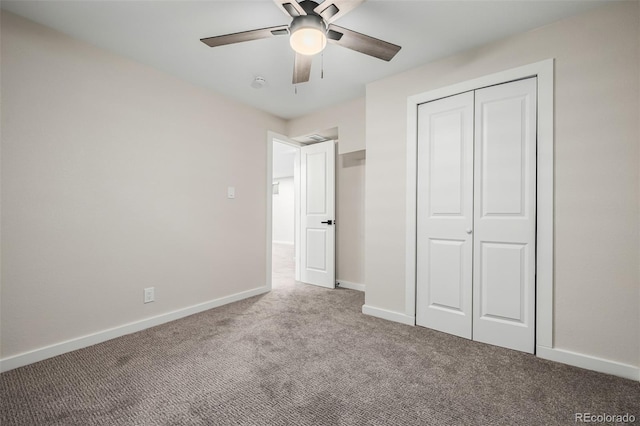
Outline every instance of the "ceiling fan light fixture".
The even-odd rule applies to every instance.
[[[327,42],[326,32],[327,28],[321,17],[310,15],[306,15],[295,18],[290,27],[291,34],[290,39],[290,44],[293,50],[302,55],[314,55],[321,52],[326,46]]]
[[[317,29],[311,28],[302,28],[291,34],[290,40],[291,47],[298,53],[305,55],[314,55],[322,51],[326,46],[327,41],[326,36],[324,33]]]

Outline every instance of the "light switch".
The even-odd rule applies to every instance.
[[[230,199],[234,199],[235,197],[235,187],[229,186],[227,192],[227,198]]]

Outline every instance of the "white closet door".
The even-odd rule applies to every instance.
[[[534,352],[535,311],[536,139],[536,79],[532,78],[477,90],[475,98],[475,153],[474,226],[473,339],[479,341],[531,353]]]
[[[418,141],[417,264],[416,324],[471,339],[472,327],[472,238],[471,231],[473,219],[473,110],[474,96],[473,91],[420,105],[418,112]]]

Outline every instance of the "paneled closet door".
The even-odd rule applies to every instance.
[[[473,339],[479,341],[531,353],[534,351],[535,311],[536,140],[536,78],[522,80],[477,90],[475,98],[474,234],[473,313]]]
[[[418,111],[418,142],[417,263],[416,324],[467,338],[472,338],[472,265],[473,179],[473,116],[474,92],[469,92],[420,105]]]

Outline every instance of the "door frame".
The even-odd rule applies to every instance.
[[[417,114],[419,105],[431,101],[469,91],[531,77],[537,77],[538,114],[537,129],[537,189],[536,202],[537,206],[536,233],[536,353],[539,347],[553,348],[553,298],[554,278],[553,274],[554,196],[554,58],[503,71],[408,97],[407,102],[407,123],[406,160],[407,169],[406,218],[405,314],[413,319],[415,325],[416,310],[417,222],[417,139],[418,135]]]
[[[299,254],[300,238],[300,172],[300,147],[304,145],[274,131],[267,131],[267,144],[266,185],[266,281],[266,286],[269,292],[272,288],[272,252],[273,200],[273,147],[274,141],[295,147],[297,150],[294,161],[294,175],[295,211],[294,215],[295,219],[294,239],[295,251],[295,280],[300,281],[300,258]]]

